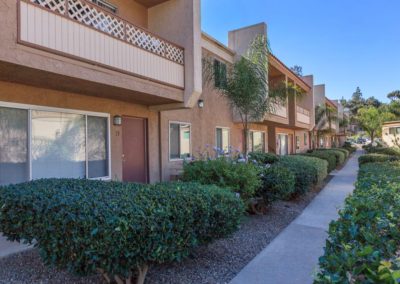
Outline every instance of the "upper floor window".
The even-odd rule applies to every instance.
[[[252,152],[265,152],[265,133],[261,131],[251,131],[250,133],[249,150]]]
[[[394,135],[400,134],[400,127],[393,127],[389,128],[389,134]]]
[[[216,145],[219,151],[226,153],[229,151],[230,141],[230,132],[229,128],[216,128]]]
[[[93,3],[115,14],[118,12],[118,8],[114,5],[106,1],[102,0],[91,0]]]
[[[215,87],[219,88],[224,86],[227,82],[227,65],[224,63],[216,59],[214,61],[214,73]]]
[[[171,122],[169,128],[170,137],[169,142],[169,154],[170,160],[173,160],[189,158],[191,155],[191,126],[189,123]]]

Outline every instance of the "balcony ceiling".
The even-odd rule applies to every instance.
[[[152,7],[162,3],[165,2],[170,1],[168,0],[134,0],[137,2],[149,8],[150,7]]]

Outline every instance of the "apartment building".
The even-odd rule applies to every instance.
[[[382,141],[387,145],[390,147],[400,147],[400,121],[388,121],[383,124],[382,131]]]
[[[331,100],[326,96],[326,89],[324,84],[319,85],[314,85],[314,100],[316,116],[315,117],[315,126],[313,132],[314,141],[313,142],[314,148],[328,148],[337,147],[345,141],[345,136],[341,131],[339,123],[341,118],[343,115],[343,108],[339,102]]]
[[[261,24],[230,32],[228,46],[225,46],[200,30],[200,0],[12,0],[3,0],[0,12],[0,23],[2,27],[2,40],[0,44],[0,184],[16,183],[34,179],[55,177],[109,179],[146,183],[172,179],[180,173],[184,159],[198,154],[215,146],[243,150],[243,133],[241,125],[232,112],[226,99],[202,81],[202,57],[213,57],[216,64],[230,64],[247,49],[254,37],[259,34],[267,35],[266,24]],[[269,75],[270,85],[280,80],[297,86],[305,92],[303,98],[289,97],[286,103],[260,121],[251,123],[250,150],[269,151],[282,155],[305,151],[312,146],[309,131],[314,128],[313,76],[300,78],[271,54]]]

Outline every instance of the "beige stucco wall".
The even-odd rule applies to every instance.
[[[0,24],[2,31],[0,45],[0,80],[17,82],[41,87],[54,88],[60,91],[66,91],[79,92],[79,89],[87,88],[86,83],[97,84],[100,93],[104,87],[113,87],[115,92],[124,93],[125,96],[140,100],[143,94],[149,94],[155,101],[159,100],[160,103],[176,103],[183,102],[184,90],[171,87],[144,79],[78,60],[69,58],[49,52],[25,46],[17,43],[18,35],[17,5],[15,0],[4,0],[0,2]],[[120,13],[126,13],[130,15],[138,21],[145,21],[137,3],[129,0],[115,0],[125,7],[120,9]],[[45,79],[51,76],[51,80]],[[148,99],[147,103],[152,103]],[[56,79],[57,83],[53,83]]]
[[[112,120],[113,116],[120,115],[139,117],[148,119],[148,137],[149,159],[149,172],[150,182],[155,182],[159,180],[159,159],[158,116],[156,112],[149,111],[147,107],[140,105],[109,99],[99,98],[77,94],[56,91],[0,81],[0,101],[17,103],[61,108],[85,111],[101,112],[110,114],[110,119]],[[113,126],[111,121],[110,138],[111,140],[111,168],[112,178],[116,180],[122,180],[122,126]]]
[[[224,127],[230,129],[230,144],[234,150],[243,151],[243,129],[241,124],[233,122],[232,112],[226,99],[218,93],[209,88],[205,88],[203,93],[200,99],[204,100],[204,109],[197,106],[192,109],[165,111],[161,112],[161,130],[162,152],[162,165],[163,171],[162,175],[164,180],[168,180],[173,176],[179,175],[182,170],[183,161],[169,161],[169,122],[182,122],[191,124],[191,143],[192,155],[199,158],[199,153],[209,149],[210,154],[214,154],[213,148],[216,144],[216,127]],[[266,136],[265,146],[267,150],[267,138],[268,130],[267,126],[259,124],[250,124],[250,130],[264,131]],[[207,149],[206,145],[210,145]]]
[[[107,0],[111,3],[117,7],[118,9],[117,15],[122,18],[134,24],[144,28],[148,28],[148,13],[147,8],[133,0]]]
[[[383,142],[387,144],[390,147],[397,147],[395,143],[394,144],[395,139],[396,139],[400,138],[400,135],[396,135],[390,134],[389,129],[391,128],[395,128],[400,127],[400,122],[398,123],[391,123],[383,126],[382,131],[382,138]]]

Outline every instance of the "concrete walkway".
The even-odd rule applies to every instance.
[[[353,191],[358,169],[358,158],[361,152],[357,152],[348,162],[343,169],[335,173],[333,173],[335,176],[305,210],[258,255],[229,283],[232,284],[307,284],[313,282],[313,276],[317,270],[318,260],[323,253],[323,249],[327,236],[328,227],[330,222],[338,218],[337,210],[344,204],[344,199]]]
[[[32,247],[27,245],[21,244],[17,242],[11,242],[7,241],[5,237],[0,234],[0,258],[2,258],[10,255],[16,253],[26,250]]]

